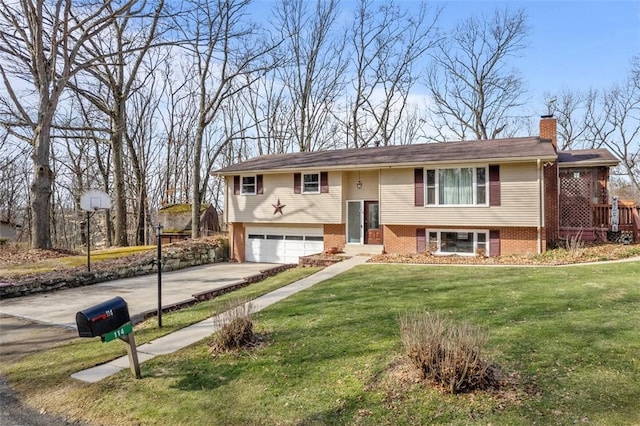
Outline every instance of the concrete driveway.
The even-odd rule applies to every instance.
[[[158,298],[157,274],[113,281],[81,287],[0,300],[0,314],[27,319],[45,324],[56,325],[76,329],[75,316],[77,312],[117,296],[122,297],[127,303],[131,318],[146,311],[157,309]],[[162,305],[166,306],[192,299],[193,294],[222,287],[279,265],[262,263],[218,263],[209,265],[162,273]]]

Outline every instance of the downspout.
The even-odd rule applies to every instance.
[[[227,229],[227,234],[229,237],[229,259],[232,259],[235,247],[233,235],[229,234],[229,229],[230,225],[229,220],[229,196],[228,179],[228,175],[223,175],[224,183],[224,219]]]
[[[543,195],[541,175],[541,159],[537,159],[537,174],[538,196],[538,214],[537,237],[537,248],[538,254],[542,254],[542,234],[543,212]]]

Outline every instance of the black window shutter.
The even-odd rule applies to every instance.
[[[301,173],[294,173],[294,193],[296,194],[300,194],[301,192]]]
[[[416,247],[417,253],[422,253],[426,252],[426,230],[424,229],[416,229]]]
[[[234,176],[234,188],[233,186],[234,195],[239,195],[240,193],[240,176]]]
[[[414,197],[415,203],[413,205],[423,207],[424,205],[424,168],[416,168],[414,171]]]
[[[256,193],[258,194],[262,194],[264,193],[263,188],[263,175],[257,175],[256,178]]]
[[[489,165],[489,206],[498,206],[501,204],[500,183],[500,176],[499,165]]]
[[[500,254],[500,231],[498,230],[490,230],[489,235],[490,242],[489,251],[490,256],[499,256]]]
[[[323,193],[328,193],[329,191],[328,178],[328,172],[321,172],[320,175],[320,192]]]

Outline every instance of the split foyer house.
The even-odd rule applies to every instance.
[[[437,143],[270,155],[261,156],[216,171],[225,178],[225,217],[230,235],[230,256],[238,261],[297,263],[299,257],[334,248],[350,252],[421,253],[497,256],[507,254],[541,253],[560,238],[578,233],[585,239],[605,238],[609,225],[607,213],[610,209],[607,185],[610,168],[619,162],[606,149],[557,152],[555,118],[543,117],[540,123],[540,136],[477,141]],[[596,217],[596,207],[600,206],[600,216]]]

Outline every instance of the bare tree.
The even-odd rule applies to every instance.
[[[197,105],[196,110],[197,121],[194,133],[192,160],[192,222],[192,238],[200,237],[200,208],[208,181],[210,168],[213,163],[212,159],[218,156],[228,141],[219,133],[211,132],[210,125],[220,118],[223,106],[228,99],[236,96],[261,76],[270,66],[263,61],[273,48],[258,37],[258,29],[255,25],[245,22],[249,0],[191,0],[184,2],[183,22],[178,25],[184,32],[182,45],[185,60],[191,62],[191,73],[185,77],[194,80],[195,90],[193,101]],[[207,155],[206,166],[203,171],[202,159],[203,153]],[[205,143],[217,144],[205,149]],[[215,143],[211,140],[219,137]],[[246,76],[254,76],[247,80]]]
[[[198,119],[197,114],[197,107],[192,100],[192,94],[196,91],[195,84],[192,80],[181,76],[189,73],[180,67],[189,68],[174,57],[169,57],[159,72],[162,86],[156,88],[163,93],[165,107],[157,110],[164,131],[161,141],[164,152],[164,160],[161,199],[161,204],[174,204],[180,202],[188,202],[191,195],[190,183],[191,170],[186,166],[190,161],[193,144],[191,143]]]
[[[599,92],[594,90],[589,93],[587,103],[587,133],[595,148],[605,146],[615,154],[621,161],[621,166],[635,193],[640,195],[640,87],[635,83],[633,74],[623,84],[615,85],[610,90]]]
[[[434,124],[439,134],[439,139],[446,140],[452,137],[462,140],[469,138],[482,139],[495,138],[505,133],[518,124],[517,108],[522,105],[525,92],[524,82],[518,72],[509,68],[508,60],[525,48],[526,39],[528,32],[525,13],[521,10],[513,12],[506,10],[495,12],[491,18],[470,18],[459,24],[445,40],[438,45],[437,53],[433,55],[434,66],[428,73],[427,82],[434,106],[430,109],[436,118]]]
[[[151,224],[149,199],[148,194],[148,182],[150,166],[159,159],[160,151],[157,141],[161,138],[156,129],[157,117],[154,112],[160,109],[160,103],[162,99],[162,92],[154,89],[163,85],[155,83],[162,79],[152,70],[147,70],[144,74],[150,76],[132,96],[129,100],[130,105],[128,115],[129,123],[125,134],[130,170],[130,175],[134,178],[129,180],[129,187],[127,192],[134,195],[132,205],[135,216],[135,245],[148,244],[148,231]],[[155,59],[164,60],[164,56]],[[160,201],[159,197],[151,199]]]
[[[292,150],[292,134],[291,130],[292,104],[286,96],[285,87],[277,77],[276,72],[270,72],[263,78],[258,80],[247,90],[243,92],[238,106],[244,105],[246,112],[253,124],[255,144],[258,155],[264,155],[287,152]],[[245,140],[251,139],[251,135],[246,135]],[[228,156],[229,161],[233,161],[233,156]]]
[[[285,63],[279,67],[280,78],[287,91],[292,107],[291,132],[297,143],[299,151],[311,151],[321,149],[331,144],[334,133],[326,130],[337,107],[336,101],[344,86],[344,73],[346,66],[344,51],[345,37],[334,35],[337,15],[337,0],[308,2],[303,0],[281,0],[276,7],[275,25],[280,31],[284,40],[281,50]]]
[[[414,69],[416,60],[436,44],[435,25],[441,10],[435,10],[433,15],[428,17],[425,4],[421,5],[417,13],[412,13],[401,9],[393,2],[383,4],[375,9],[371,0],[360,0],[357,7],[354,24],[350,37],[354,53],[351,60],[355,72],[353,81],[354,95],[349,125],[354,147],[365,147],[372,143],[386,145],[393,143],[394,136],[406,115],[407,100],[414,83],[419,79]]]
[[[558,149],[562,150],[573,149],[584,147],[587,142],[585,138],[587,128],[585,124],[586,102],[587,98],[586,95],[578,91],[564,89],[558,95],[544,94],[544,101],[547,107],[548,114],[555,116],[557,120],[558,130],[557,138],[558,140]]]
[[[80,5],[70,0],[59,0],[52,2],[41,0],[23,0],[19,2],[0,2],[0,75],[8,94],[11,111],[4,117],[11,116],[11,120],[3,120],[5,124],[13,129],[24,128],[33,146],[34,174],[31,189],[32,230],[31,245],[36,248],[51,248],[50,207],[53,175],[50,163],[51,141],[51,127],[59,100],[69,81],[75,74],[100,58],[86,54],[85,47],[89,41],[100,36],[104,30],[119,18],[128,15],[137,0],[118,2],[107,0],[96,2],[84,2]],[[19,83],[23,81],[29,82],[37,93],[37,111],[31,111],[28,102],[21,98]]]
[[[24,181],[24,177],[28,172],[28,156],[23,147],[11,142],[6,132],[0,132],[0,220],[16,223],[22,225],[24,212],[26,208],[25,199],[22,194],[29,192]]]
[[[115,246],[128,246],[127,219],[127,195],[125,191],[125,145],[128,128],[127,121],[127,102],[134,93],[145,85],[151,78],[152,70],[147,70],[146,74],[142,75],[144,62],[158,37],[158,23],[163,12],[164,0],[159,0],[147,17],[146,11],[142,16],[125,16],[113,22],[109,29],[109,37],[89,40],[86,47],[86,54],[98,58],[90,66],[86,67],[84,77],[90,76],[96,83],[92,84],[85,78],[77,81],[71,80],[70,87],[94,105],[110,119],[110,142],[112,149],[115,226]]]

